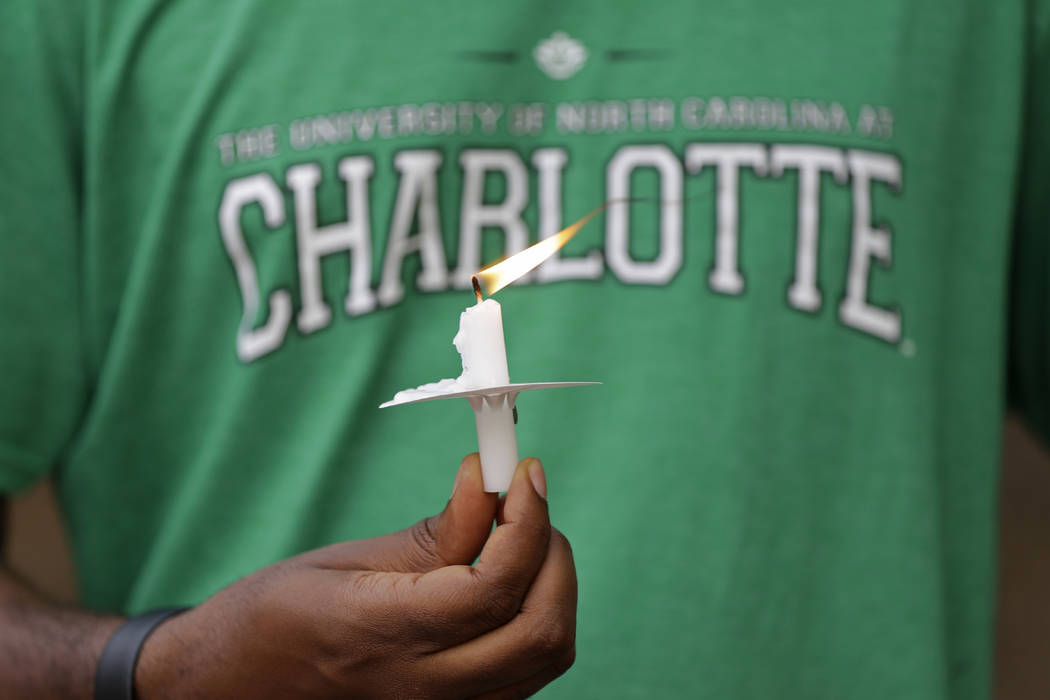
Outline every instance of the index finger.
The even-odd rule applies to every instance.
[[[543,484],[543,472],[539,461],[529,458],[519,464],[502,507],[500,523],[491,533],[474,567],[454,566],[438,569],[419,576],[413,587],[424,617],[423,624],[446,632],[442,636],[443,646],[460,643],[507,623],[520,611],[525,595],[545,560],[551,536],[551,529],[546,500],[537,492],[533,479]]]
[[[571,547],[563,535],[554,531],[545,562],[523,601],[521,612],[509,623],[457,646],[442,650],[427,657],[428,675],[442,680],[456,690],[459,698],[501,688],[514,688],[543,679],[543,684],[566,671],[574,658],[577,600],[577,581]]]
[[[498,524],[489,537],[473,568],[475,577],[492,586],[505,587],[518,592],[521,599],[539,570],[546,556],[551,534],[548,505],[544,495],[539,494],[539,489],[546,489],[544,474],[539,459],[529,458],[520,463],[499,512]]]

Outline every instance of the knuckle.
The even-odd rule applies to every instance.
[[[505,585],[489,586],[481,598],[479,608],[484,621],[492,627],[499,627],[509,622],[520,612],[521,600],[515,591]]]
[[[574,643],[569,650],[556,661],[553,667],[556,677],[561,675],[568,671],[574,664],[576,659],[576,648]]]
[[[524,519],[515,524],[522,529],[527,537],[540,541],[549,541],[552,534],[552,528],[547,520]]]
[[[564,534],[552,526],[550,535],[551,539],[551,544],[564,548],[571,558],[572,555],[572,547],[570,542]]]
[[[534,653],[555,662],[572,653],[575,647],[575,621],[567,616],[555,616],[544,617],[532,637],[534,648]]]
[[[411,527],[409,532],[413,545],[415,564],[419,566],[445,565],[440,555],[440,547],[434,529],[433,518],[429,517],[421,520]]]
[[[549,550],[558,552],[559,556],[564,558],[570,565],[575,566],[574,555],[571,543],[565,535],[556,529],[552,528],[550,544],[548,546]]]

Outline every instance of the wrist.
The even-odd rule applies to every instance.
[[[116,629],[107,641],[96,668],[94,690],[94,700],[133,700],[139,696],[136,692],[138,671],[146,643],[155,636],[159,629],[185,611],[185,608],[171,608],[142,614],[128,619]]]

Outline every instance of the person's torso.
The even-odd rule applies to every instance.
[[[403,527],[442,506],[460,457],[475,448],[473,420],[465,401],[377,410],[395,391],[459,371],[451,341],[461,309],[471,303],[470,273],[620,196],[650,199],[612,207],[528,280],[500,292],[512,381],[599,380],[604,386],[521,396],[518,444],[548,465],[553,518],[574,544],[581,586],[578,663],[547,692],[567,697],[978,698],[988,687],[994,473],[1000,417],[1003,313],[1023,84],[1023,2],[754,2],[579,3],[105,3],[88,13],[84,275],[94,396],[61,480],[88,604],[133,610],[201,599],[244,573],[306,548]]]

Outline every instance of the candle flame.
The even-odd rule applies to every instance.
[[[614,202],[624,200],[611,200],[590,212],[576,222],[547,238],[478,272],[476,276],[485,286],[487,294],[491,295],[523,276],[552,256],[569,242],[584,225]]]

